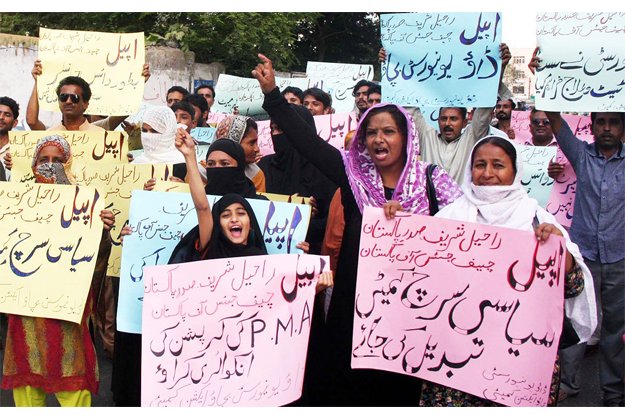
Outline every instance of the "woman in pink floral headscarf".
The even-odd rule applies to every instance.
[[[426,189],[426,168],[430,164],[418,161],[419,148],[413,121],[403,108],[392,104],[378,104],[367,111],[362,117],[350,148],[344,154],[317,136],[316,131],[304,122],[281,95],[277,87],[271,61],[259,54],[262,61],[252,73],[259,82],[265,95],[263,107],[272,119],[289,138],[298,152],[341,188],[345,222],[342,246],[335,275],[335,284],[327,319],[325,346],[313,365],[307,365],[306,393],[312,401],[305,403],[333,406],[406,406],[417,405],[420,385],[418,379],[388,372],[362,369],[352,370],[350,365],[352,344],[354,306],[363,208],[369,206],[384,208],[389,217],[399,210],[420,214],[431,214]],[[459,187],[444,170],[436,167],[431,174],[439,207],[447,205],[462,194]],[[309,376],[309,369],[314,371],[314,379]],[[319,352],[309,349],[309,355]]]

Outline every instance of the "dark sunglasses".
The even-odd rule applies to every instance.
[[[58,97],[60,102],[66,102],[68,98],[70,98],[73,104],[74,102],[75,104],[79,102],[81,98],[79,95],[75,94],[71,94],[61,93]]]
[[[551,122],[547,119],[534,119],[531,121],[534,126],[538,126],[542,125],[546,126],[550,126]]]

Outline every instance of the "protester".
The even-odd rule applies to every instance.
[[[191,131],[192,129],[196,127],[196,114],[195,110],[189,102],[181,101],[175,103],[170,106],[171,111],[175,113],[176,122],[185,126],[187,131]]]
[[[369,88],[367,96],[367,103],[369,108],[377,104],[381,103],[382,98],[381,95],[381,86],[377,84],[375,84]]]
[[[302,93],[303,99],[303,105],[310,111],[313,116],[329,114],[333,113],[332,104],[332,98],[329,94],[318,88],[309,88]]]
[[[245,156],[242,147],[234,141],[224,139],[213,142],[207,151],[207,162],[206,175],[208,182],[204,185],[195,154],[191,157],[178,150],[179,144],[176,149],[182,155],[185,162],[185,170],[190,188],[193,177],[193,172],[197,171],[204,190],[204,200],[209,195],[222,196],[231,193],[235,193],[243,198],[267,200],[264,196],[258,195],[251,180],[245,176]],[[113,393],[113,398],[116,406],[140,406],[141,396],[141,335],[116,331],[115,341],[117,345],[114,359],[111,389]],[[182,135],[180,127],[174,136],[174,142],[193,142],[192,138],[185,130],[184,139],[177,137]],[[180,255],[190,255],[184,262],[194,260],[195,250],[178,249]],[[154,180],[150,180],[144,185],[144,190],[152,190],[155,184]],[[298,246],[300,249],[307,248],[307,243],[302,241]],[[197,234],[199,228],[196,228],[185,235]],[[185,243],[194,238],[190,236],[184,239]],[[186,143],[184,150],[192,144]]]
[[[92,123],[89,122],[85,114],[87,110],[91,96],[91,90],[89,85],[83,78],[76,76],[70,76],[61,80],[56,91],[60,111],[63,115],[61,125],[57,125],[47,128],[47,130],[56,131],[74,130],[75,131],[96,130],[95,126],[108,131],[114,130],[118,125],[122,124],[128,115],[107,117]],[[31,130],[46,130],[45,125],[39,120],[38,78],[43,72],[43,68],[41,60],[37,59],[34,64],[31,74],[35,82],[33,88],[27,107],[26,116],[26,121]],[[149,64],[147,63],[143,65],[142,74],[145,83],[151,76]],[[69,97],[72,103],[66,102]],[[64,94],[62,98],[60,94]]]
[[[417,160],[418,145],[414,138],[414,124],[402,108],[394,105],[379,105],[369,109],[360,122],[354,142],[345,156],[337,149],[318,137],[281,95],[276,87],[272,63],[263,55],[258,55],[262,62],[252,72],[265,96],[264,108],[271,118],[290,139],[294,148],[341,188],[346,221],[342,248],[336,271],[337,278],[327,319],[326,358],[320,363],[327,371],[322,380],[325,385],[325,393],[315,396],[316,403],[327,405],[415,405],[418,401],[418,388],[420,382],[416,379],[392,373],[372,370],[352,370],[350,365],[355,291],[362,211],[365,206],[384,207],[387,212],[399,210],[428,214],[429,204],[425,189],[427,164]],[[461,194],[459,188],[443,170],[436,168],[432,176],[439,205],[444,206]]]
[[[76,76],[69,76],[61,80],[58,84],[56,90],[59,108],[63,116],[61,124],[48,128],[49,131],[104,131],[104,128],[113,129],[127,117],[118,117],[110,117],[102,121],[103,127],[89,123],[86,114],[92,94],[90,86],[84,79]],[[100,285],[95,292],[98,297],[95,301],[97,306],[95,317],[96,325],[103,340],[105,351],[110,357],[113,353],[114,339],[115,306],[112,279],[108,276],[97,281]],[[26,118],[30,127],[35,130],[42,130],[46,127],[38,119],[39,109],[37,97],[37,81],[42,72],[41,62],[37,60],[31,73],[35,81],[32,94],[28,104]],[[5,151],[4,160],[7,170],[11,170],[12,164],[11,151]],[[149,65],[145,64],[143,70],[143,75],[149,79]]]
[[[214,87],[211,85],[205,84],[201,84],[196,88],[195,93],[196,94],[201,95],[206,100],[208,108],[209,113],[211,108],[214,103],[215,97],[216,97]]]
[[[184,182],[186,174],[186,166],[183,158],[175,148],[174,142],[176,129],[179,128],[175,117],[170,108],[163,106],[152,106],[147,109],[143,117],[141,137],[143,152],[134,158],[131,164],[150,164],[169,163],[173,164],[171,174],[168,180],[180,182]],[[156,179],[151,178],[144,186],[143,190],[152,190],[156,183]],[[178,103],[173,106],[181,105],[183,103]]]
[[[96,351],[89,330],[88,321],[94,309],[94,293],[99,287],[92,282],[80,324],[49,318],[43,318],[13,315],[8,316],[7,342],[3,368],[2,389],[13,389],[13,395],[16,406],[45,406],[46,393],[54,393],[61,406],[91,406],[91,394],[97,394],[99,379]],[[40,139],[35,147],[32,168],[36,183],[77,184],[71,171],[72,157],[70,146],[64,138],[58,135],[51,135]],[[104,227],[96,261],[93,281],[100,281],[105,275],[111,247],[111,240],[109,230],[115,225],[115,217],[112,211],[102,210],[99,215]]]
[[[585,262],[591,270],[595,289],[600,324],[594,337],[599,336],[599,348],[600,356],[599,377],[604,406],[625,406],[625,346],[622,340],[625,330],[625,253],[622,248],[625,244],[625,189],[623,185],[625,174],[625,152],[623,141],[625,130],[625,112],[591,112],[591,130],[595,142],[587,143],[575,137],[568,124],[558,112],[546,112],[559,146],[571,165],[577,177],[577,183],[573,217],[570,229],[571,239],[579,245]],[[585,342],[562,350],[562,388],[564,397],[578,395],[580,388],[579,371],[586,347]],[[536,48],[528,66],[533,74],[540,65],[539,48]]]
[[[498,99],[493,114],[497,121],[491,125],[501,131],[502,131],[507,135],[510,140],[515,140],[515,133],[511,126],[512,112],[516,107],[516,104],[512,98],[507,98],[505,99]]]
[[[132,164],[184,163],[184,158],[175,147],[175,136],[178,126],[176,118],[171,109],[165,106],[152,106],[147,109],[143,116],[141,139],[143,150],[141,154],[134,158]]]
[[[246,166],[245,167],[245,175],[252,180],[258,192],[266,192],[265,177],[263,171],[256,165],[256,160],[260,152],[258,145],[258,127],[255,121],[249,117],[237,115],[233,115],[225,118],[219,122],[215,136],[215,140],[222,139],[228,139],[236,142],[244,149]]]
[[[186,102],[190,103],[193,107],[194,111],[194,115],[193,122],[196,127],[207,127],[207,122],[209,110],[209,107],[204,97],[198,94],[189,94],[183,98],[182,102]]]
[[[466,164],[465,180],[462,186],[463,195],[437,213],[436,217],[467,222],[480,223],[534,232],[540,241],[546,241],[551,234],[562,236],[566,239],[565,292],[567,315],[572,321],[574,342],[585,341],[589,338],[596,326],[596,317],[592,279],[576,244],[571,241],[566,231],[553,216],[540,207],[535,199],[530,198],[521,183],[523,163],[514,146],[503,137],[489,136],[475,143]],[[424,380],[421,397],[420,406],[497,406],[495,402],[484,399]],[[556,360],[548,405],[553,407],[557,403],[559,376],[559,366]]]
[[[19,105],[11,98],[4,96],[0,98],[0,169],[0,173],[4,179],[0,178],[0,181],[7,180],[4,163],[4,155],[9,149],[9,132],[18,125]]]
[[[325,230],[329,206],[332,196],[336,190],[336,185],[327,179],[321,172],[298,153],[290,143],[291,139],[282,132],[275,122],[270,122],[271,137],[275,154],[264,156],[258,163],[259,168],[263,171],[265,178],[266,192],[288,195],[295,195],[314,198],[315,214],[311,221],[306,239],[311,243],[311,253],[320,254],[321,244]],[[312,130],[316,130],[314,118],[304,106],[293,105],[293,108]]]
[[[267,200],[266,197],[258,194],[253,183],[245,174],[246,163],[245,154],[241,145],[231,140],[215,140],[209,147],[206,157],[206,178],[205,193],[209,195],[224,195],[228,193],[236,193],[246,198],[255,199]]]
[[[181,86],[176,86],[176,85],[169,88],[166,95],[166,103],[169,108],[174,104],[182,101],[184,97],[188,95],[189,91],[185,88]]]
[[[570,228],[571,238],[579,245],[585,261],[592,273],[597,293],[597,304],[600,309],[601,320],[599,348],[600,356],[599,376],[604,406],[623,406],[625,393],[624,373],[625,369],[625,348],[621,339],[625,330],[625,252],[625,201],[625,151],[622,140],[625,122],[625,113],[591,112],[591,128],[595,140],[592,144],[577,139],[559,113],[547,113],[560,148],[571,164],[577,177],[577,184],[574,208],[575,212]],[[586,345],[580,344],[563,351],[566,361],[563,370],[562,388],[569,395],[579,394],[579,379],[577,374]]]
[[[462,183],[465,163],[470,150],[475,142],[489,133],[493,107],[475,108],[470,125],[467,118],[467,108],[461,107],[443,107],[439,109],[438,126],[438,131],[428,123],[419,108],[412,107],[407,109],[414,119],[418,134],[422,160],[431,163],[436,164],[446,170],[457,183]],[[498,94],[502,99],[512,98],[512,94],[502,81],[503,74],[511,56],[509,49],[505,43],[501,43],[499,48],[502,61]],[[386,52],[382,47],[378,56],[381,63],[386,60]]]
[[[283,89],[282,94],[288,102],[297,105],[303,105],[303,92],[300,88],[289,86]]]
[[[375,85],[371,82],[363,79],[357,82],[353,89],[352,94],[354,98],[354,104],[357,111],[357,121],[370,106],[368,103],[368,96],[370,88]]]

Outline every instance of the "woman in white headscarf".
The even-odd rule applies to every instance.
[[[141,140],[143,148],[143,153],[137,156],[132,163],[136,164],[179,163],[184,163],[184,158],[181,154],[175,147],[175,138],[177,127],[177,121],[174,113],[169,107],[163,106],[155,106],[147,109],[144,115],[143,120],[141,136]]]
[[[571,323],[571,327],[565,324],[562,341],[564,337],[573,342],[584,342],[589,339],[597,324],[594,290],[591,274],[584,262],[578,247],[571,241],[567,232],[552,215],[539,206],[536,200],[528,196],[521,183],[523,163],[517,154],[516,148],[510,141],[501,137],[487,136],[476,143],[467,162],[462,189],[465,194],[440,210],[435,217],[506,227],[519,230],[534,231],[539,240],[544,241],[552,234],[564,237],[566,245],[565,313]],[[490,406],[494,403],[451,388],[424,381],[420,406]],[[557,359],[548,405],[553,407],[557,402],[559,375],[559,364]]]

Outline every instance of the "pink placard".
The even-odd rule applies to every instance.
[[[531,134],[529,130],[530,122],[529,115],[530,117],[530,111],[512,111],[511,122],[511,128],[513,129],[515,136],[513,141],[522,144],[531,139]]]
[[[314,116],[315,123],[318,135],[335,147],[341,150],[344,148],[344,139],[348,132],[356,129],[357,123],[355,114],[351,112],[349,113],[342,113]],[[258,143],[260,150],[262,156],[269,155],[274,153],[269,126],[269,121],[258,121]]]
[[[514,141],[522,144],[531,139],[531,133],[529,129],[530,125],[530,117],[531,111],[512,111],[511,126],[515,133],[515,137]],[[590,126],[591,120],[589,116],[566,114],[562,114],[562,116],[569,126],[574,134],[579,138],[587,142],[592,142],[593,140]]]
[[[314,303],[315,287],[319,273],[328,268],[328,258],[314,255],[281,254],[201,261],[182,264],[144,267],[145,293],[143,311],[142,364],[142,406],[276,406],[290,403],[301,396],[307,348]]]
[[[556,159],[557,162],[564,165],[563,171],[554,181],[553,187],[548,201],[545,207],[546,210],[553,215],[560,224],[568,228],[571,226],[573,214],[577,179],[574,170],[560,149],[558,148]]]
[[[538,244],[533,233],[496,227],[401,213],[393,220],[386,220],[381,209],[366,207],[363,215],[355,309],[351,367],[385,370],[413,376],[457,389],[509,406],[546,406],[562,324],[565,247],[562,237],[553,236],[544,244]]]

